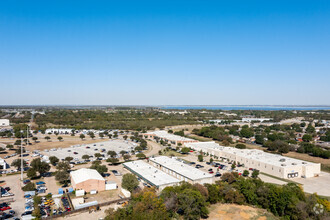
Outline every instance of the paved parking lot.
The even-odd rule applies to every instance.
[[[292,180],[298,183],[303,184],[303,188],[305,192],[310,193],[316,193],[319,195],[326,196],[330,196],[330,185],[329,187],[330,181],[330,173],[320,172],[322,173],[318,176],[320,177],[304,178],[296,178]]]
[[[88,154],[86,155],[94,156],[95,153],[100,153],[106,155],[109,150],[117,152],[118,155],[120,153],[119,152],[123,150],[129,152],[133,150],[137,145],[136,143],[130,141],[120,140],[110,140],[108,141],[107,141],[91,144],[75,145],[68,148],[57,149],[55,150],[50,150],[42,151],[41,154],[48,156],[55,156],[60,159],[63,159],[67,157],[71,157],[79,159],[81,159],[83,155]],[[104,153],[100,150],[105,149]]]
[[[10,192],[14,194],[13,199],[14,197],[15,202],[12,202],[10,205],[12,209],[13,210],[17,213],[14,215],[18,217],[24,212],[24,208],[25,200],[23,197],[24,194],[22,190],[21,191],[21,186],[20,175],[9,175],[11,176],[2,177],[6,182],[6,183],[5,187],[9,187],[11,188]],[[10,198],[12,197],[7,197]]]

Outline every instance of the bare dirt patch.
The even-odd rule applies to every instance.
[[[210,209],[211,210],[208,219],[213,220],[228,220],[232,219],[239,220],[247,220],[251,219],[260,220],[273,220],[278,219],[273,215],[265,210],[248,206],[244,206],[233,204],[218,204],[216,205],[212,205]]]

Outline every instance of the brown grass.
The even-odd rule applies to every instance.
[[[86,138],[83,140],[80,139],[79,136],[63,135],[59,135],[64,139],[61,141],[57,140],[58,136],[54,135],[44,135],[42,136],[38,136],[38,142],[36,143],[30,139],[31,145],[30,145],[26,148],[31,151],[32,150],[41,150],[55,148],[64,148],[72,146],[70,145],[85,144],[89,144],[93,143],[106,141],[110,139],[106,138],[101,139],[97,137],[93,139],[89,138],[86,134]],[[6,144],[12,144],[14,143],[16,139],[11,140],[7,138],[8,139],[0,139],[0,142]],[[45,140],[44,138],[45,136],[49,136],[51,137],[50,141]]]
[[[318,157],[314,157],[307,154],[303,154],[295,152],[290,152],[286,154],[283,155],[294,158],[308,161],[318,163],[329,165],[330,165],[330,159],[325,159]]]
[[[218,204],[210,206],[210,210],[209,219],[213,220],[217,219],[218,220],[231,220],[229,219],[242,220],[254,219],[257,220],[273,220],[278,219],[273,215],[265,210],[248,206],[244,206],[233,204]]]

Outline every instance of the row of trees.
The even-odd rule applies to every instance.
[[[107,210],[107,215],[106,219],[110,220],[115,219],[179,219],[182,217],[185,219],[198,219],[208,217],[209,212],[208,209],[209,204],[226,203],[247,204],[266,209],[276,215],[288,219],[325,219],[329,216],[330,202],[315,195],[306,195],[298,185],[291,183],[282,186],[266,183],[257,178],[243,177],[234,172],[232,173],[226,173],[221,177],[221,181],[218,181],[214,184],[204,184],[206,185],[194,184],[194,185],[184,182],[177,186],[166,187],[158,197],[153,189],[146,188],[142,191],[137,193],[133,193],[132,199],[127,207],[115,211],[112,209]],[[135,176],[131,174],[127,174],[123,176],[123,184],[130,184],[122,187],[134,192],[138,184]],[[316,211],[314,207],[323,207],[322,212]]]

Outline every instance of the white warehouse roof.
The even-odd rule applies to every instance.
[[[154,132],[149,132],[145,134],[154,135],[161,138],[167,139],[173,141],[195,141],[195,140],[188,138],[177,135],[171,134],[166,131],[152,131]]]
[[[218,144],[214,142],[198,142],[196,143],[186,143],[185,146],[190,147],[197,150],[203,149],[207,150],[216,150],[220,152],[224,152],[229,153],[233,155],[239,156],[243,158],[250,159],[271,165],[282,167],[304,166],[315,165],[315,163],[305,161],[284,156],[277,154],[268,153],[261,150],[253,149],[239,149],[231,147],[225,147]]]
[[[175,184],[180,182],[179,180],[162,171],[143,161],[139,160],[136,161],[128,162],[127,162],[123,164],[125,167],[129,169],[136,174],[149,182],[153,185],[157,186],[157,187],[162,185]]]
[[[86,181],[90,179],[101,180],[105,181],[105,180],[99,173],[99,172],[94,169],[81,168],[81,169],[74,171],[73,170],[70,174],[72,178],[76,184]]]
[[[159,164],[168,169],[172,170],[189,179],[194,181],[197,180],[205,178],[210,178],[214,177],[212,175],[197,169],[181,162],[176,159],[164,156],[158,156],[160,157],[150,158],[149,159],[149,160]]]
[[[185,143],[186,148],[187,147],[190,147],[194,149],[212,149],[223,150],[223,148],[225,147],[221,146],[213,141],[209,141],[211,142],[203,142],[189,143]]]
[[[315,165],[316,163],[309,162],[284,156],[277,154],[268,153],[261,151],[263,150],[249,149],[237,149],[229,147],[224,147],[224,151],[232,153],[245,158],[250,159],[264,163],[280,167],[282,166],[285,167],[291,167],[299,165],[300,166],[304,166]]]

